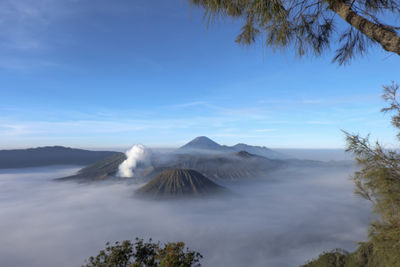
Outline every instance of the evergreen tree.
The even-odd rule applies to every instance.
[[[302,267],[337,267],[341,266],[346,267],[396,267],[400,266],[400,152],[397,150],[384,149],[378,141],[373,146],[367,137],[345,133],[348,145],[348,150],[354,153],[357,161],[361,168],[352,176],[356,186],[357,194],[373,203],[374,212],[377,216],[374,222],[371,223],[369,231],[369,239],[365,242],[360,243],[358,249],[352,254],[342,251],[334,251],[322,254],[317,260],[310,262]],[[400,130],[400,101],[398,93],[399,85],[393,83],[388,86],[384,86],[384,92],[383,97],[390,105],[386,108],[382,109],[383,112],[394,112],[392,119],[392,123],[396,128]],[[400,132],[397,137],[400,138]]]
[[[379,266],[400,266],[400,153],[396,150],[391,150],[385,149],[377,142],[373,147],[369,142],[368,137],[363,138],[358,135],[353,135],[346,133],[348,145],[348,151],[352,152],[356,155],[356,159],[362,169],[354,174],[353,179],[356,185],[356,193],[372,202],[374,206],[374,212],[378,215],[378,219],[371,224],[369,233],[370,237],[369,243],[372,247],[372,251],[373,257],[379,259]],[[399,87],[398,84],[393,83],[389,86],[383,86],[384,90],[383,99],[389,103],[389,107],[382,109],[383,112],[394,112],[392,119],[392,123],[396,128],[400,130],[400,107],[398,91]],[[400,132],[397,136],[400,137]]]
[[[355,55],[364,54],[370,45],[377,44],[387,51],[400,55],[400,45],[399,26],[389,25],[384,19],[388,21],[396,19],[400,14],[400,1],[384,0],[296,0],[292,1],[280,0],[188,0],[195,5],[205,9],[205,15],[209,20],[214,20],[219,17],[228,17],[240,20],[244,22],[241,32],[235,41],[246,46],[253,43],[261,36],[267,45],[277,48],[294,46],[300,56],[309,53],[319,55],[337,41],[340,45],[333,60],[341,64],[348,63]],[[358,249],[353,253],[349,253],[340,249],[321,254],[317,260],[307,263],[305,267],[393,267],[400,266],[400,153],[395,150],[384,149],[378,142],[373,145],[369,142],[369,138],[350,134],[345,132],[348,145],[348,150],[354,153],[361,169],[352,176],[356,186],[356,193],[372,202],[378,218],[370,225],[369,238],[367,242],[360,243]],[[389,86],[384,86],[383,98],[389,103],[389,107],[383,109],[382,112],[395,112],[391,123],[400,130],[400,102],[398,94],[399,85],[393,83]],[[347,24],[348,28],[336,27],[339,17]]]
[[[341,64],[346,63],[356,55],[365,53],[371,44],[378,44],[385,50],[400,55],[400,37],[398,33],[400,26],[388,25],[390,18],[397,18],[400,14],[400,1],[388,0],[258,0],[189,0],[190,3],[205,9],[205,14],[210,20],[220,17],[230,17],[234,19],[240,19],[244,23],[240,33],[236,39],[239,44],[248,45],[254,42],[260,36],[264,39],[267,46],[280,47],[292,46],[300,56],[309,53],[320,55],[335,40],[340,43],[333,60]],[[349,27],[336,27],[340,19]]]

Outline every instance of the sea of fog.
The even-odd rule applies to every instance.
[[[139,186],[131,183],[105,183],[86,185],[67,182],[53,182],[52,178],[66,176],[76,172],[79,167],[50,167],[13,170],[0,170],[0,266],[14,267],[19,266],[47,267],[60,266],[81,266],[89,256],[96,255],[106,242],[143,237],[163,242],[174,241],[184,241],[189,248],[200,252],[204,255],[203,266],[274,266],[286,267],[297,266],[317,256],[321,252],[339,247],[350,250],[355,249],[357,241],[364,240],[371,217],[369,203],[353,195],[353,185],[349,178],[350,170],[296,170],[276,174],[263,182],[255,182],[230,185],[230,189],[239,195],[231,198],[186,201],[162,202],[143,201],[132,197],[134,190]]]

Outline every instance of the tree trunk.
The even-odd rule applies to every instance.
[[[395,53],[400,55],[400,37],[395,32],[388,29],[381,25],[372,22],[353,11],[350,6],[343,1],[339,0],[340,1],[332,1],[330,8],[333,11],[337,14],[352,26],[371,39],[376,41],[382,46],[384,50]]]

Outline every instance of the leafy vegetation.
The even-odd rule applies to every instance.
[[[372,202],[377,218],[370,226],[369,233],[369,241],[359,244],[357,251],[351,254],[341,251],[336,251],[324,253],[316,260],[304,265],[304,267],[316,267],[320,266],[329,267],[343,266],[348,267],[393,267],[400,266],[400,153],[396,150],[384,149],[379,142],[371,144],[368,137],[364,138],[357,135],[346,133],[348,145],[348,151],[352,151],[356,155],[356,159],[362,168],[354,174],[353,179],[356,186],[356,193],[362,197]],[[394,112],[392,119],[392,123],[396,128],[400,130],[400,105],[398,91],[399,85],[393,83],[389,86],[384,86],[384,91],[383,98],[389,103],[389,107],[382,109],[383,112]]]
[[[194,267],[201,266],[200,261],[203,256],[199,253],[188,249],[183,242],[173,243],[168,243],[163,246],[159,243],[153,243],[151,239],[147,243],[142,239],[137,238],[134,243],[128,240],[121,242],[116,241],[114,245],[111,245],[107,242],[105,250],[101,250],[97,256],[89,258],[83,267],[153,267]]]

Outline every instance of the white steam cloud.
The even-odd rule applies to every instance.
[[[132,177],[134,176],[133,169],[137,167],[138,162],[142,162],[144,163],[148,162],[150,158],[151,152],[149,149],[142,145],[138,144],[136,144],[129,150],[125,153],[127,157],[127,159],[121,163],[119,167],[118,173],[117,175],[121,177]]]

